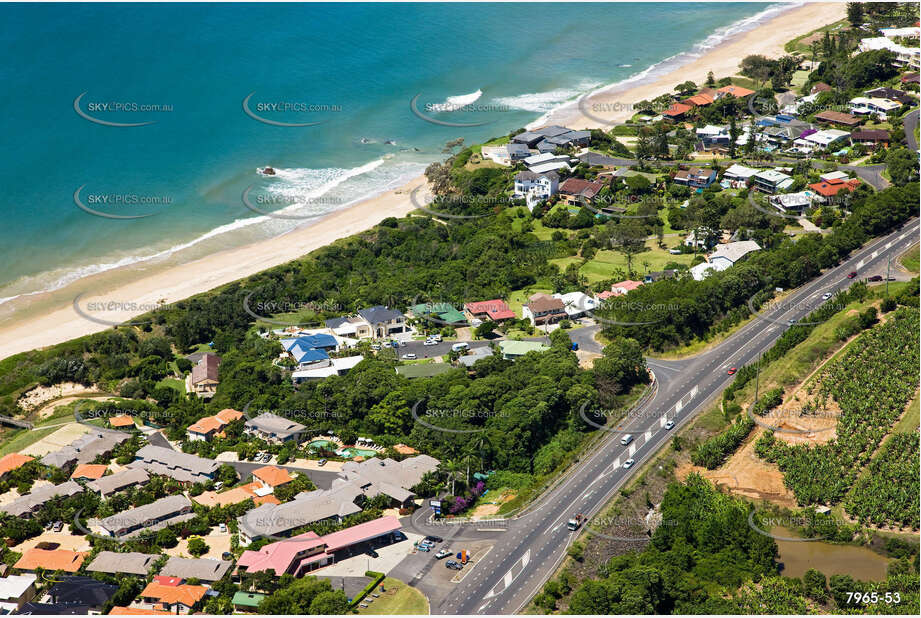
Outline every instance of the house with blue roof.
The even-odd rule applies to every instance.
[[[297,364],[300,369],[328,365],[330,360],[329,352],[338,349],[338,341],[331,335],[321,333],[301,336],[294,338],[282,339],[280,342],[284,349]]]

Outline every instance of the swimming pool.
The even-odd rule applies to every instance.
[[[315,440],[308,443],[308,448],[323,449],[335,449],[336,444],[327,440]]]
[[[378,454],[377,451],[352,447],[347,447],[340,450],[336,453],[342,457],[350,459],[358,456],[362,456],[366,458],[374,457]]]

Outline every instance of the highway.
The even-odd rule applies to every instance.
[[[739,367],[752,362],[772,345],[789,326],[788,320],[802,318],[814,309],[822,294],[846,288],[855,280],[847,279],[848,272],[857,271],[859,278],[886,273],[887,257],[895,259],[918,240],[918,219],[912,219],[892,234],[871,242],[838,266],[828,270],[816,279],[793,291],[781,302],[764,311],[722,343],[700,355],[680,361],[650,360],[649,364],[656,376],[654,396],[640,406],[587,457],[566,474],[559,483],[523,514],[507,521],[505,532],[478,532],[470,526],[439,526],[431,531],[446,538],[446,544],[460,539],[493,538],[496,544],[486,555],[466,568],[470,570],[449,594],[431,599],[433,614],[508,614],[520,611],[554,572],[565,556],[567,548],[579,533],[567,530],[566,522],[574,513],[583,513],[590,518],[598,514],[625,482],[670,440],[671,436],[715,399],[733,378],[726,373],[729,367]],[[427,532],[421,518],[413,516],[413,530]],[[620,441],[625,431],[635,438],[629,446],[621,446]],[[628,457],[637,462],[628,471],[622,467]],[[678,425],[671,431],[664,429],[666,418]]]

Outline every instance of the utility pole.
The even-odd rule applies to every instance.
[[[756,365],[756,379],[754,401],[756,405],[758,401],[759,388],[760,368],[762,355],[761,357],[760,353]]]
[[[890,274],[891,264],[891,255],[890,255],[887,261],[887,271],[886,280],[885,297],[888,298],[888,290]]]

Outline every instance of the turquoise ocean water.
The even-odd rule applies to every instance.
[[[0,302],[61,286],[120,265],[185,259],[280,234],[332,210],[405,183],[440,155],[443,142],[461,136],[470,144],[534,122],[545,113],[599,87],[667,69],[781,9],[765,3],[517,4],[327,4],[0,5],[0,78],[5,94],[0,100],[0,125],[4,137],[0,237]],[[475,127],[451,127],[423,121],[412,113],[409,102],[416,96],[421,113],[444,121],[489,122]],[[267,218],[246,207],[240,195],[250,187],[250,206],[298,218]],[[443,104],[479,105],[481,110],[445,112]],[[257,170],[268,163],[279,170],[275,177],[262,177]],[[97,123],[77,113],[107,123],[152,123],[128,127]],[[91,214],[87,211],[136,218],[122,220]],[[251,94],[247,108],[267,124],[244,112],[243,100]]]

